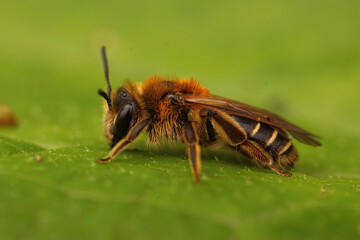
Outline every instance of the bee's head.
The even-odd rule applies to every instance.
[[[107,139],[112,147],[127,135],[130,129],[133,124],[137,114],[136,113],[139,107],[138,103],[135,99],[125,87],[121,87],[114,93],[112,93],[112,89],[109,81],[108,66],[105,51],[105,47],[102,47],[101,52],[102,52],[102,56],[107,84],[107,93],[100,89],[98,90],[98,94],[106,100],[104,120],[103,123],[104,130],[104,134]]]

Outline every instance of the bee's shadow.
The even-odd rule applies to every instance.
[[[202,146],[201,151],[201,158],[203,163],[207,162],[212,161],[220,162],[229,165],[233,165],[250,167],[254,167],[258,166],[254,162],[243,155],[239,152],[235,152],[229,148],[222,148],[218,150],[209,149]],[[157,156],[170,156],[179,158],[185,160],[188,158],[185,146],[180,145],[174,145],[166,144],[154,148],[152,147],[148,148],[141,146],[125,150],[129,152],[139,153],[143,154],[149,151],[152,157]]]
[[[215,162],[223,164],[230,166],[237,166],[258,169],[259,165],[252,160],[246,157],[240,153],[226,147],[222,148],[216,150],[203,147],[201,149],[201,158],[204,165],[207,162]],[[125,151],[134,153],[153,157],[154,158],[157,156],[175,157],[184,160],[188,159],[186,148],[183,144],[162,144],[156,147],[147,147],[146,144],[139,143],[133,148],[128,149]],[[294,172],[298,171],[307,175],[314,176],[322,175],[321,173],[322,171],[317,167],[311,164],[302,163],[302,165],[289,171]]]

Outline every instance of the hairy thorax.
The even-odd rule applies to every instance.
[[[200,86],[199,82],[194,79],[189,80],[181,79],[168,79],[155,76],[146,80],[140,87],[141,91],[140,95],[142,104],[145,110],[147,117],[151,119],[147,129],[150,142],[155,142],[160,138],[165,138],[171,141],[176,141],[181,139],[181,130],[184,124],[192,114],[189,114],[190,109],[173,104],[169,96],[174,94],[185,95],[207,96],[209,92],[207,88]]]

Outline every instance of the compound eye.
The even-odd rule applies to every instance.
[[[133,113],[133,106],[129,104],[125,105],[124,105],[123,109],[118,113],[114,126],[113,131],[112,131],[114,135],[112,143],[112,147],[113,146],[122,139],[126,136],[129,131],[130,127],[130,125]]]

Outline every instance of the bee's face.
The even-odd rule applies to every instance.
[[[131,127],[133,121],[132,121],[136,114],[135,114],[139,107],[138,103],[136,101],[132,95],[124,87],[120,87],[116,92],[111,98],[111,102],[108,105],[108,109],[105,113],[104,124],[105,137],[106,135],[112,147],[127,135]]]

